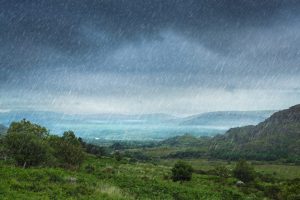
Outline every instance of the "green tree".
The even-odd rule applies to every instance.
[[[62,139],[70,144],[77,146],[80,146],[81,144],[80,139],[75,136],[74,132],[69,130],[70,131],[65,131],[63,134]]]
[[[29,133],[38,137],[39,138],[45,138],[49,136],[49,132],[46,128],[41,126],[37,124],[34,124],[29,121],[25,119],[24,119],[19,122],[12,122],[10,126],[7,131],[7,134],[11,134],[15,133],[22,134],[27,134]]]
[[[46,142],[46,138],[48,137],[49,133],[47,129],[36,124],[33,124],[29,121],[24,119],[19,122],[12,122],[5,136],[5,144],[9,155],[16,160],[17,164],[24,167],[38,165],[46,161],[48,156],[49,148]]]
[[[254,180],[256,175],[253,167],[244,160],[240,160],[236,165],[233,171],[233,176],[237,178],[244,182],[250,182]]]
[[[49,137],[49,143],[53,150],[53,154],[57,160],[57,161],[61,166],[68,167],[72,167],[81,165],[83,161],[85,156],[81,143],[72,131],[68,131],[64,133],[62,137],[57,136],[53,136]]]
[[[182,181],[180,182],[186,181],[190,181],[192,177],[192,173],[193,171],[192,167],[188,164],[184,162],[180,161],[178,161],[174,166],[172,169],[172,180],[175,181]]]

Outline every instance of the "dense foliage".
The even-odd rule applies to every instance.
[[[73,166],[79,165],[83,162],[84,158],[84,153],[81,144],[72,131],[68,131],[64,133],[62,137],[56,136],[51,136],[49,139],[49,143],[53,150],[53,154],[57,160],[60,165],[68,167]]]
[[[108,154],[107,152],[107,148],[102,147],[98,145],[93,144],[85,142],[82,138],[78,138],[79,141],[87,153],[89,153],[97,156],[100,157]]]
[[[181,181],[179,182],[186,181],[190,181],[192,178],[192,174],[193,170],[191,166],[188,164],[184,162],[180,161],[178,161],[174,166],[172,169],[172,180],[175,181]]]
[[[78,166],[83,162],[84,157],[84,153],[81,144],[78,139],[72,131],[65,132],[62,137],[57,136],[49,135],[49,131],[44,127],[34,124],[33,124],[25,119],[19,122],[13,122],[8,129],[3,142],[7,150],[7,155],[14,159],[19,166],[27,167],[32,166],[43,165]]]
[[[13,122],[10,126],[5,137],[5,144],[8,150],[9,155],[16,160],[17,164],[24,167],[29,166],[35,166],[47,161],[47,157],[49,149],[49,145],[47,143],[47,138],[49,134],[46,128],[37,125],[25,120],[20,121],[22,122]]]
[[[233,171],[233,173],[234,177],[235,177],[246,183],[249,182],[253,181],[255,179],[255,175],[254,168],[249,164],[246,161],[242,160],[237,163]]]

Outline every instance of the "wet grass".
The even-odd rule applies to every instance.
[[[225,179],[214,175],[202,174],[193,174],[192,181],[183,183],[174,182],[170,179],[171,171],[171,167],[177,160],[163,160],[159,164],[143,163],[130,163],[125,160],[118,162],[111,158],[96,158],[90,155],[80,169],[75,170],[71,170],[59,168],[31,168],[25,169],[16,167],[11,164],[0,162],[0,199],[122,199],[126,200],[133,199],[207,199],[211,200],[228,199],[261,199],[265,197],[263,192],[257,189],[253,186],[247,190],[239,188],[235,184],[237,179],[231,177]],[[299,167],[295,166],[264,164],[255,165],[256,170],[267,174],[271,173],[278,177],[287,178],[294,178],[299,177]],[[187,160],[194,168],[204,170],[212,169],[218,165],[224,165],[229,168],[233,167],[234,162],[199,160]]]

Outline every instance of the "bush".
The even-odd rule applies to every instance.
[[[275,185],[269,185],[271,186],[266,186],[264,191],[265,195],[269,197],[270,199],[274,199],[274,200],[278,199],[282,199],[280,197],[280,193],[281,191],[279,186]]]
[[[1,137],[0,144],[0,159],[2,158],[6,159],[7,154],[16,161],[17,165],[25,167],[33,166],[37,166],[42,164],[46,164],[50,166],[78,167],[83,161],[85,156],[82,146],[83,141],[75,136],[74,132],[70,131],[64,132],[63,136],[61,137],[53,135],[49,136],[49,131],[44,127],[34,124],[24,119],[19,122],[13,122],[10,126],[4,139]],[[97,150],[97,154],[99,154],[100,149],[94,149],[92,150]]]
[[[255,178],[255,172],[253,167],[245,161],[243,160],[237,163],[235,169],[234,167],[233,173],[234,177],[235,177],[246,183],[249,182],[253,181]]]
[[[5,137],[5,144],[9,154],[17,163],[20,166],[26,167],[29,166],[35,166],[40,164],[46,161],[50,155],[49,152],[49,146],[46,141],[46,137],[48,136],[48,132],[46,128],[40,126],[32,123],[24,119],[19,122],[13,122],[10,126]]]
[[[79,166],[83,161],[85,156],[81,144],[72,131],[69,131],[64,133],[63,137],[55,136],[53,136],[49,137],[49,141],[50,145],[53,149],[53,154],[57,159],[60,165],[67,167]]]
[[[92,144],[86,144],[85,142],[84,147],[87,153],[89,153],[97,156],[98,157],[104,156],[106,153],[105,149],[106,148],[102,147]]]
[[[214,168],[213,173],[215,175],[219,176],[223,178],[227,178],[230,177],[230,171],[224,166],[218,166]]]
[[[174,166],[172,169],[172,180],[175,181],[190,181],[192,177],[192,173],[193,171],[192,167],[188,164],[184,162],[180,161],[178,161]]]

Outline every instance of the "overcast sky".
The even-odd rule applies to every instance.
[[[281,109],[300,103],[300,1],[296,0],[139,0],[46,0],[30,1],[0,0],[0,111],[15,110],[44,110],[71,113],[165,113],[177,115],[186,115],[219,110],[254,110]]]

